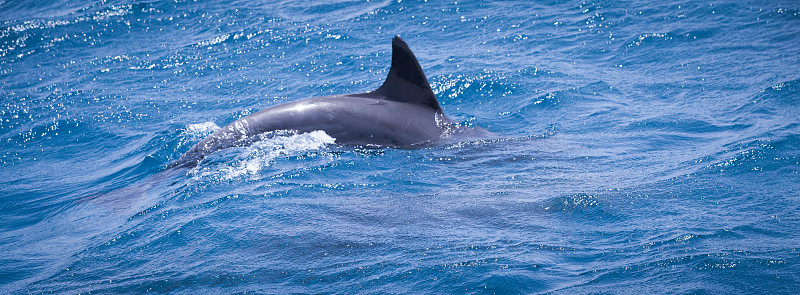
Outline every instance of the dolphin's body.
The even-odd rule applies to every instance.
[[[400,37],[394,37],[392,44],[392,63],[388,76],[381,87],[374,91],[364,93],[319,97],[286,103],[268,108],[240,119],[222,128],[195,145],[169,167],[194,165],[207,155],[219,149],[246,144],[250,138],[266,132],[281,130],[291,130],[302,133],[320,130],[335,138],[335,143],[360,145],[374,147],[412,147],[439,140],[447,130],[455,125],[444,114],[416,58],[405,42]]]

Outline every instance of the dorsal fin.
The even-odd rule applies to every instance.
[[[433,108],[434,110],[441,111],[441,107],[438,102],[415,56],[408,46],[399,36],[394,36],[392,43],[392,61],[390,70],[387,77],[382,86],[373,92],[384,96],[389,100],[408,103],[421,104]]]

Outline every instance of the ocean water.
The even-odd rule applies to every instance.
[[[800,287],[800,1],[368,1],[78,1],[0,0],[0,293],[9,294],[283,294],[287,293],[570,294],[799,294]],[[421,149],[370,149],[337,145],[325,132],[271,134],[251,146],[222,150],[191,170],[166,170],[185,150],[221,126],[269,106],[309,97],[369,91],[379,87],[388,72],[392,36],[402,36],[417,56],[446,114],[462,125],[487,129],[494,135],[484,138],[455,138]]]

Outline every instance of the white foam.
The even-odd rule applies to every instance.
[[[319,150],[335,142],[335,138],[331,137],[323,131],[313,131],[313,132],[297,134],[286,132],[265,134],[262,139],[245,148],[240,148],[231,160],[224,160],[220,163],[212,165],[199,165],[193,172],[195,180],[209,180],[226,181],[239,178],[248,175],[253,175],[270,166],[276,159],[309,151]]]
[[[221,128],[213,122],[203,122],[205,123],[191,124],[186,126],[185,133],[187,136],[195,140],[201,139],[206,137],[210,135]]]

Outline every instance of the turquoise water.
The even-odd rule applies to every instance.
[[[631,2],[529,1],[269,1],[0,1],[0,293],[132,294],[277,293],[550,293],[554,294],[621,293],[800,294],[800,17],[800,3],[793,1]],[[325,133],[276,134],[249,146],[219,151],[193,170],[164,170],[171,162],[218,127],[270,106],[308,97],[369,91],[379,87],[388,72],[392,36],[401,35],[415,52],[446,114],[461,124],[489,129],[495,136],[483,139],[457,139],[421,149],[365,149],[334,145]]]

